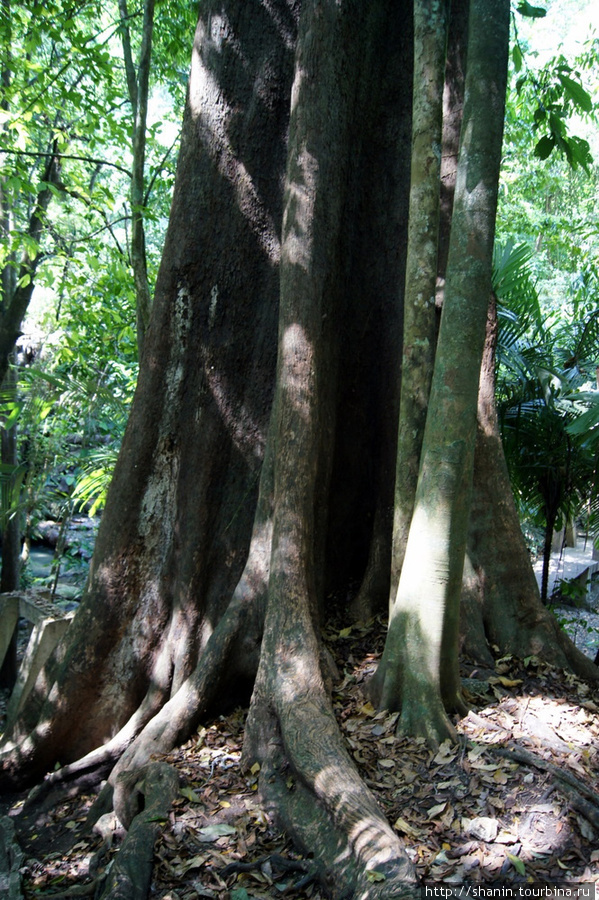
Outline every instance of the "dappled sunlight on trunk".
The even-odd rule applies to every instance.
[[[220,52],[219,40],[211,39],[200,23],[192,57],[189,86],[189,107],[201,134],[205,132],[205,142],[217,165],[219,173],[233,186],[238,208],[247,219],[254,235],[271,263],[275,265],[280,260],[280,242],[277,231],[277,225],[262,199],[249,171],[234,150],[229,134],[234,116],[234,110],[226,101],[222,88],[206,60],[212,52]],[[213,15],[211,23],[215,35],[230,28],[225,18]]]
[[[99,773],[107,779],[102,795],[128,825],[151,759],[186,743],[198,750],[185,799],[217,806],[216,756],[201,756],[207,717],[238,707],[249,711],[231,758],[267,814],[292,837],[317,877],[334,896],[368,900],[415,897],[418,851],[406,848],[399,804],[422,788],[422,762],[457,758],[455,714],[465,712],[458,661],[459,607],[469,522],[468,570],[489,661],[502,608],[485,615],[492,578],[476,549],[497,532],[475,533],[471,509],[478,378],[488,296],[487,245],[492,237],[509,14],[508,0],[470,0],[469,71],[464,133],[448,267],[441,264],[439,185],[444,147],[440,116],[447,40],[446,4],[400,5],[391,0],[209,0],[201,4],[170,219],[134,402],[99,531],[89,583],[68,637],[39,677],[37,696],[17,723],[22,743],[6,745],[0,775],[9,787],[42,777],[57,762],[68,764],[47,778],[48,785]],[[351,602],[365,614],[391,605],[384,653],[369,690],[380,711],[361,697],[350,728],[338,699],[351,683],[358,692],[353,648],[341,645],[351,631]],[[508,623],[526,633],[526,649],[545,639],[551,627],[544,618],[525,630],[519,596],[513,596]],[[434,46],[414,40],[415,10],[434,31]],[[394,479],[407,465],[414,483],[394,506]],[[504,489],[489,477],[484,505],[496,511]],[[417,109],[425,84],[430,92],[425,139]],[[400,781],[404,749],[416,760],[412,780]],[[438,336],[434,285],[444,283],[444,307]],[[404,387],[414,405],[398,441]],[[384,639],[378,633],[369,651],[369,675]],[[364,745],[353,744],[352,728],[364,728]],[[379,793],[396,772],[392,798]],[[431,803],[424,812],[432,820],[441,812]],[[335,629],[336,659],[327,641]]]

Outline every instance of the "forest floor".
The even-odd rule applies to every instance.
[[[461,743],[431,751],[421,741],[395,736],[397,716],[375,711],[365,699],[361,686],[373,671],[384,640],[384,624],[378,621],[329,633],[327,639],[341,673],[333,698],[339,722],[359,769],[397,832],[401,835],[423,881],[442,885],[553,884],[576,886],[599,881],[599,698],[592,688],[570,675],[546,666],[534,657],[522,662],[509,657],[497,660],[494,672],[463,665],[463,687],[472,711],[457,723]],[[165,758],[179,773],[180,791],[156,841],[151,897],[163,900],[282,898],[323,898],[310,859],[302,859],[264,813],[257,791],[258,772],[239,770],[245,711],[240,709],[203,725],[188,743]],[[87,815],[95,794],[62,792],[50,795],[44,804],[26,803],[24,795],[0,806],[13,820],[24,856],[21,867],[24,898],[96,896],[106,870],[124,838],[124,831],[105,818],[100,834],[87,825]]]

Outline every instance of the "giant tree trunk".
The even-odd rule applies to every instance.
[[[251,698],[244,754],[246,762],[260,761],[263,799],[305,849],[315,854],[324,881],[335,866],[335,892],[364,899],[411,894],[415,881],[409,858],[353,766],[333,716],[321,629],[334,613],[345,612],[360,582],[385,597],[389,581],[410,166],[413,52],[411,4],[387,0],[273,0],[268,4],[208,0],[203,4],[194,44],[187,109],[170,223],[132,411],[99,533],[86,594],[64,643],[46,666],[22,714],[11,725],[2,750],[0,783],[23,785],[62,763],[59,779],[92,767],[110,765],[115,805],[121,809],[128,780],[117,777],[185,739],[209,710]],[[373,559],[381,578],[366,578]]]
[[[63,776],[119,759],[110,779],[121,805],[119,773],[184,740],[210,706],[249,698],[261,652],[263,660],[254,695],[246,753],[274,774],[262,787],[283,820],[293,822],[293,804],[304,797],[304,844],[321,833],[323,877],[346,848],[347,864],[336,873],[338,886],[374,898],[382,889],[367,876],[372,868],[385,873],[387,897],[413,884],[412,868],[399,841],[361,781],[344,747],[330,706],[327,669],[321,670],[320,617],[330,613],[330,598],[363,578],[377,506],[390,510],[393,487],[402,293],[410,147],[411,45],[410,8],[391,2],[302,3],[302,34],[295,53],[299,4],[280,2],[256,10],[233,0],[227,6],[204,4],[196,36],[186,117],[172,214],[132,412],[99,533],[88,588],[65,647],[49,662],[23,715],[11,725],[3,756],[3,780],[18,783],[38,777],[60,759]],[[298,791],[277,798],[276,772],[284,760],[297,773]],[[270,431],[269,424],[279,326],[278,380]],[[268,730],[283,741],[274,760]],[[337,377],[346,359],[352,360],[348,378]],[[309,741],[316,728],[323,742]],[[334,764],[334,778],[321,777]]]
[[[47,770],[53,757],[68,763],[109,742],[103,754],[117,755],[187,679],[208,646],[215,645],[217,629],[246,564],[271,405],[275,367],[282,192],[296,23],[294,9],[282,1],[271,11],[251,9],[242,2],[229,4],[227,20],[219,5],[204,4],[196,35],[175,195],[135,399],[99,532],[86,595],[71,628],[64,660],[53,660],[20,722],[11,724],[21,761],[30,760],[32,776]],[[235,702],[249,697],[258,661],[263,610],[257,602],[225,670],[227,679],[210,683],[222,702]],[[256,572],[247,574],[245,590],[259,598],[264,578],[258,562]],[[236,39],[243,40],[243,59],[231,49]]]
[[[278,369],[272,438],[277,449],[274,485],[273,540],[265,629],[260,664],[246,732],[245,759],[261,763],[261,792],[308,848],[317,830],[321,838],[321,855],[334,873],[337,892],[349,888],[359,896],[395,896],[414,880],[413,869],[400,843],[359,776],[345,748],[331,707],[319,634],[319,609],[322,605],[322,554],[335,418],[335,400],[341,347],[335,324],[345,312],[345,281],[340,263],[349,160],[349,139],[359,99],[349,73],[358,73],[364,33],[370,34],[368,15],[358,3],[324,4],[308,0],[303,5],[292,95],[295,100],[290,127],[281,268]],[[371,882],[374,871],[384,877],[384,887],[378,890]],[[290,770],[294,781],[293,792],[288,786]],[[358,15],[365,27],[356,27]]]

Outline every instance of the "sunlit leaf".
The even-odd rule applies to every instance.
[[[562,72],[558,72],[558,77],[563,86],[565,91],[572,100],[579,108],[585,112],[591,112],[593,107],[592,98],[584,88],[581,83],[574,80]]]
[[[434,763],[441,765],[445,764],[454,760],[457,753],[457,748],[451,744],[450,740],[445,740],[440,746],[433,760]]]
[[[518,43],[515,43],[513,47],[512,54],[512,58],[515,70],[517,72],[521,71],[523,60],[522,53]]]
[[[176,877],[179,878],[186,874],[189,870],[201,868],[209,857],[201,855],[196,855],[188,859],[183,861],[177,866],[176,873]]]
[[[524,876],[526,873],[526,868],[524,862],[518,857],[506,851],[506,855],[512,865],[516,870],[519,874]]]
[[[197,839],[203,843],[210,843],[215,841],[222,837],[236,834],[236,828],[225,823],[221,823],[217,824],[211,825],[199,829],[197,833]]]
[[[418,835],[417,830],[412,826],[404,819],[399,816],[395,821],[393,825],[394,829],[408,836],[415,837]]]
[[[522,684],[522,679],[510,679],[504,676],[498,676],[497,681],[506,687],[515,687]],[[489,679],[490,681],[493,679]]]
[[[382,882],[386,880],[386,876],[382,873],[375,870],[367,870],[366,875],[367,879],[371,882]]]
[[[433,819],[441,815],[445,810],[448,802],[444,802],[434,806],[428,810],[427,815],[428,820]]]

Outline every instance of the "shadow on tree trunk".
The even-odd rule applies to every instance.
[[[47,786],[111,768],[108,792],[118,810],[127,810],[141,768],[186,739],[208,713],[250,701],[243,765],[259,765],[262,799],[304,849],[315,854],[323,882],[337,895],[367,899],[412,895],[416,888],[414,870],[404,846],[382,814],[346,749],[331,707],[331,666],[321,640],[321,629],[340,609],[345,615],[361,581],[380,596],[365,599],[365,609],[388,597],[389,574],[379,575],[391,554],[393,487],[396,458],[410,159],[413,49],[411,5],[390,0],[331,2],[279,0],[257,6],[238,0],[203,3],[194,43],[188,99],[172,211],[133,407],[101,524],[86,594],[65,642],[47,664],[21,717],[10,723],[0,755],[2,785],[30,784],[61,764],[46,780]],[[486,639],[496,643],[496,608],[481,566],[499,564],[474,526],[470,541],[473,571],[483,586],[481,614]],[[539,622],[535,604],[513,608],[514,621],[530,618],[530,629],[518,648],[535,644]],[[494,509],[503,486],[493,482],[494,493],[478,501]],[[370,564],[379,576],[364,579]]]

